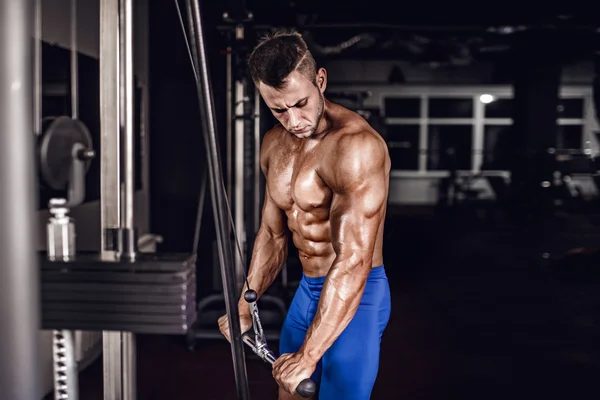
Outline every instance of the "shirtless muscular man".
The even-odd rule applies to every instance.
[[[302,278],[283,325],[280,340],[280,357],[273,366],[273,375],[279,386],[279,399],[296,399],[295,389],[302,380],[310,376],[319,387],[319,398],[325,400],[369,400],[378,370],[381,337],[390,317],[390,291],[383,264],[382,245],[389,181],[390,161],[386,142],[361,116],[324,98],[328,75],[325,69],[318,68],[300,33],[280,31],[263,38],[249,57],[249,67],[253,80],[265,102],[279,122],[263,139],[260,155],[261,168],[266,178],[266,189],[260,228],[257,234],[248,275],[249,286],[261,296],[280,272],[288,253],[288,231],[298,251],[303,271]],[[242,332],[249,330],[252,324],[248,305],[241,295],[239,305]],[[219,318],[220,331],[230,340],[227,316]]]

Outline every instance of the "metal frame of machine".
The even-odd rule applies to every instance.
[[[36,253],[35,210],[34,204],[37,179],[33,132],[40,134],[42,127],[34,123],[40,110],[39,93],[33,90],[34,74],[30,74],[33,45],[31,39],[35,11],[41,12],[40,4],[2,0],[0,4],[3,29],[0,35],[0,50],[5,60],[0,68],[0,101],[2,112],[0,182],[2,186],[0,209],[3,213],[0,235],[1,299],[4,306],[0,315],[0,397],[20,400],[42,398],[37,369],[39,328],[56,330],[55,341],[57,397],[77,398],[72,332],[80,330],[94,331],[103,330],[104,372],[104,398],[135,400],[135,332],[184,333],[195,319],[195,272],[195,255],[159,255],[148,257],[138,253],[134,208],[134,97],[133,0],[100,0],[100,104],[101,126],[100,154],[101,182],[101,251],[93,254],[76,252],[74,244],[74,223],[69,217],[68,199],[55,199],[50,206],[51,217],[48,221],[48,250]],[[212,200],[219,241],[219,253],[227,311],[230,316],[237,315],[237,301],[228,223],[223,210],[225,199],[216,140],[214,107],[208,74],[199,6],[197,1],[187,1],[190,29],[194,34],[194,53],[202,72],[198,87],[203,116]],[[248,398],[241,332],[235,318],[231,318],[233,359],[239,398]],[[131,289],[136,294],[141,293],[146,309],[167,298],[177,298],[179,307],[167,307],[166,317],[131,314]],[[61,160],[77,162],[82,156],[81,145],[76,138],[64,147]],[[91,297],[106,299],[113,303],[109,314],[105,310],[95,314],[92,309],[100,307]],[[160,300],[152,299],[158,285],[169,293]],[[40,84],[41,63],[35,63],[35,82]],[[187,312],[188,298],[191,299],[191,312]],[[59,304],[72,305],[66,309]],[[35,39],[42,37],[38,30]],[[182,305],[187,311],[181,314]]]

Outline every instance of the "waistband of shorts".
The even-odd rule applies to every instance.
[[[382,266],[373,267],[367,279],[376,279],[387,278],[384,265],[380,265]],[[311,277],[306,276],[303,272],[302,276],[302,280],[311,285],[323,285],[327,276]]]

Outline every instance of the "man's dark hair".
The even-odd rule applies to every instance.
[[[262,38],[250,55],[248,62],[250,73],[255,84],[257,85],[261,82],[276,89],[281,89],[285,87],[287,83],[286,79],[290,73],[296,70],[304,75],[312,82],[316,85],[316,63],[306,43],[302,37],[298,32],[287,30],[280,30],[269,34]]]

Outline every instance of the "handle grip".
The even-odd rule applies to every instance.
[[[296,389],[296,393],[303,398],[308,398],[313,397],[316,393],[316,384],[310,379],[308,378],[301,381]]]

